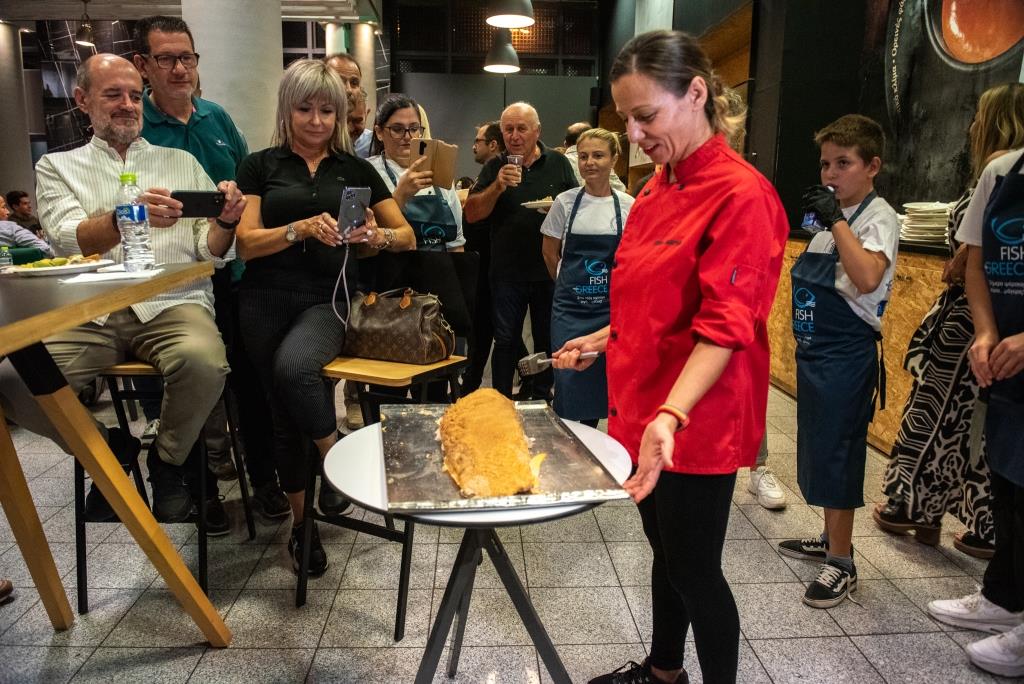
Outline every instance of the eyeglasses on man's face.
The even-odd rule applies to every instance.
[[[385,127],[395,139],[402,139],[408,134],[410,138],[415,138],[420,137],[423,128],[418,124],[413,124],[407,127],[397,124],[385,126]]]
[[[174,68],[176,63],[180,61],[183,67],[188,70],[195,69],[198,64],[200,56],[198,53],[184,53],[179,55],[159,54],[161,55],[142,55],[154,60],[159,68],[166,70],[170,70]]]

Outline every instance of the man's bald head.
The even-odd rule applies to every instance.
[[[131,62],[115,55],[102,53],[92,56],[83,62],[76,75],[77,85],[74,91],[76,104],[89,118],[95,135],[109,144],[123,154],[127,147],[139,137],[142,127],[142,81],[139,72]]]
[[[592,128],[591,124],[588,122],[577,122],[570,125],[566,130],[564,141],[565,147],[570,147],[576,145],[578,139],[580,134]]]
[[[126,67],[134,72],[141,91],[142,83],[141,77],[133,64],[123,57],[108,53],[100,53],[91,56],[82,62],[79,66],[76,73],[76,86],[85,92],[89,92],[97,79],[105,74],[121,73],[126,75],[130,72],[124,71]]]
[[[535,108],[528,103],[520,101],[512,104],[504,109],[501,116],[501,120],[504,121],[508,115],[517,118],[524,118],[530,121],[536,126],[540,126],[539,116]]]
[[[527,165],[532,158],[540,137],[541,127],[537,110],[531,105],[524,102],[517,102],[507,106],[502,113],[500,121],[502,133],[507,153],[517,155],[524,155]]]

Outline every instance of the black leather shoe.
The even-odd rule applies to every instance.
[[[351,512],[353,508],[351,501],[350,501],[335,490],[326,481],[322,481],[318,497],[318,508],[321,514],[327,517],[335,517],[345,515]]]
[[[227,535],[231,528],[229,519],[222,501],[219,495],[215,495],[207,498],[206,513],[206,532],[208,537],[215,537]],[[199,522],[199,502],[195,501],[192,510],[192,519],[198,527]]]
[[[137,461],[141,448],[141,444],[139,440],[130,434],[125,434],[120,428],[109,428],[107,440],[108,445],[126,473],[130,476],[130,466]],[[94,482],[92,483],[86,497],[84,511],[84,519],[89,522],[111,522],[117,520],[117,516]]]
[[[192,497],[189,491],[185,467],[166,463],[159,457],[155,443],[148,448],[147,463],[149,470],[149,480],[152,486],[154,516],[158,522],[169,523],[188,521],[193,506]]]
[[[253,487],[252,506],[265,518],[272,520],[283,518],[288,516],[291,510],[289,502],[287,498],[276,481],[272,481],[265,484]]]

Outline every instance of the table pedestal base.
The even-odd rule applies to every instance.
[[[428,684],[433,681],[444,645],[451,628],[453,620],[457,620],[451,648],[447,672],[449,678],[456,675],[477,566],[482,560],[482,551],[486,550],[494,565],[500,578],[550,675],[554,684],[571,684],[571,680],[549,636],[543,626],[494,528],[466,529],[456,559],[427,642],[426,648],[415,680],[416,684]]]

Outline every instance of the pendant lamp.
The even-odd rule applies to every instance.
[[[515,73],[520,70],[518,56],[511,43],[511,31],[507,28],[500,28],[495,30],[493,44],[487,55],[484,68],[486,72],[504,74]]]
[[[488,5],[488,15],[486,21],[490,25],[501,28],[522,28],[530,26],[535,23],[531,0],[491,0]]]
[[[80,25],[75,34],[75,43],[82,46],[91,47],[95,47],[95,41],[90,17],[88,16],[87,9],[88,0],[83,0],[83,14]]]

